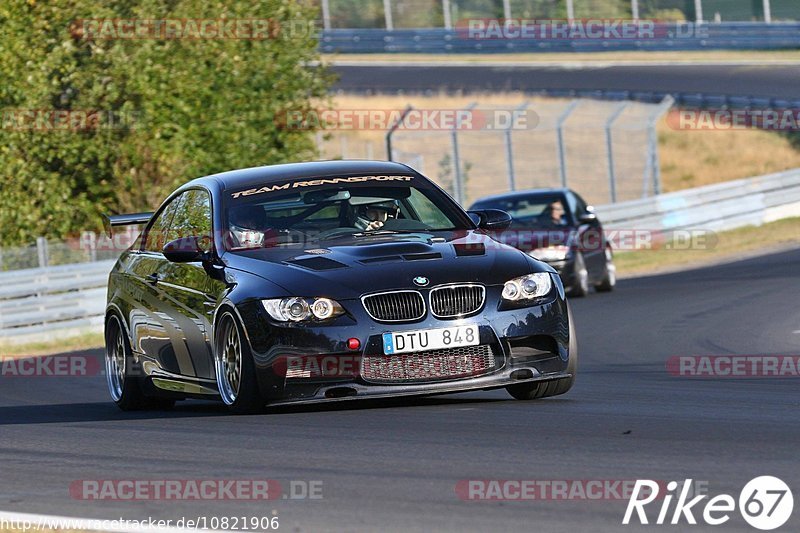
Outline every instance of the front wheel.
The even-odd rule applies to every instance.
[[[567,304],[569,327],[569,360],[566,371],[571,376],[548,381],[529,383],[523,383],[506,387],[507,392],[513,397],[518,400],[531,400],[560,395],[569,391],[574,384],[576,378],[578,359],[578,350],[573,318],[569,304]]]
[[[610,247],[606,247],[605,252],[605,263],[604,276],[600,283],[594,286],[597,292],[611,292],[614,288],[616,284],[616,268],[613,261],[613,253]]]
[[[226,404],[231,412],[238,414],[246,414],[258,412],[264,407],[264,403],[260,396],[255,373],[255,366],[243,330],[235,316],[227,310],[221,317],[216,328],[215,355],[215,369],[217,384],[222,401]]]
[[[580,252],[576,252],[574,263],[574,281],[569,293],[571,297],[579,298],[587,295],[589,291],[589,276],[583,256]]]

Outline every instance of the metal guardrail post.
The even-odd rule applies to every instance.
[[[452,18],[450,0],[442,0],[442,7],[444,23],[444,27],[449,30],[452,29]]]
[[[652,182],[654,196],[659,194],[660,185],[655,178],[655,167],[657,155],[657,137],[655,133],[655,128],[650,124],[647,125],[647,147],[644,174],[642,181],[642,198],[648,197],[648,190]]]
[[[323,26],[324,30],[331,30],[331,20],[329,0],[321,0],[321,6],[323,22]]]
[[[573,100],[564,111],[557,119],[556,125],[557,133],[557,145],[559,165],[559,170],[562,188],[567,188],[567,178],[566,157],[564,140],[563,135],[563,126],[565,122],[580,102],[579,100]]]
[[[612,132],[613,124],[622,113],[628,106],[630,102],[621,102],[616,108],[609,117],[606,123],[605,128],[607,151],[608,172],[610,192],[611,202],[616,204],[617,198],[616,183],[615,166],[613,152],[613,143]]]
[[[392,31],[394,29],[393,20],[393,15],[392,11],[391,0],[383,0],[384,14],[386,30]]]
[[[671,95],[667,95],[660,103],[658,107],[648,121],[649,135],[648,149],[652,151],[649,154],[648,165],[650,168],[653,182],[654,196],[662,193],[660,166],[660,161],[656,128],[658,120],[674,105],[675,100]]]
[[[464,188],[459,149],[457,132],[461,124],[460,116],[456,116],[458,117],[455,122],[451,134],[453,158],[454,178],[453,191],[457,202],[462,205],[464,201]],[[464,111],[470,111],[476,107],[477,102],[473,102],[464,109]]]
[[[657,136],[655,131],[655,127],[651,128],[653,136],[653,146],[652,161],[653,173],[654,195],[658,195],[662,193],[660,162],[660,156],[659,154]]]
[[[765,23],[771,24],[770,23],[772,22],[771,9],[771,5],[770,0],[763,0],[764,19]]]
[[[513,147],[512,137],[510,128],[504,132],[506,153],[507,170],[507,174],[509,185],[509,191],[516,191],[515,183],[515,179]]]
[[[632,18],[635,22],[639,20],[639,5],[638,0],[631,0],[631,8]]]
[[[512,192],[516,189],[515,182],[515,174],[513,149],[512,130],[517,118],[517,114],[527,108],[530,102],[525,102],[513,110],[511,121],[504,132],[505,140],[507,167],[507,174],[509,182],[509,187]]]
[[[90,262],[97,262],[97,237],[96,233],[92,231],[87,233],[87,239],[89,259]]]
[[[49,262],[49,256],[48,245],[47,241],[45,237],[38,237],[36,241],[38,260],[39,266],[43,268],[48,266]]]
[[[509,23],[512,17],[511,15],[511,11],[510,0],[503,0],[503,14],[506,24]]]
[[[408,104],[403,111],[400,117],[395,124],[392,125],[386,135],[386,139],[387,161],[393,161],[392,138],[394,133],[403,123],[405,119],[408,114],[414,107]]]
[[[694,0],[695,10],[695,19],[697,24],[702,24],[704,20],[702,0]]]
[[[567,18],[570,23],[575,19],[574,5],[573,0],[566,0],[567,14]]]

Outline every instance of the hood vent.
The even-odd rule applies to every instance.
[[[363,259],[358,262],[367,265],[402,261],[433,260],[442,258],[441,254],[437,252],[428,252],[424,253],[415,253],[399,255],[384,256]]]
[[[402,257],[398,255],[392,256],[386,256],[370,258],[365,259],[358,261],[361,263],[366,265],[371,264],[401,261]]]
[[[318,257],[312,257],[290,260],[287,263],[314,271],[324,271],[334,269],[347,267],[347,265],[331,259],[317,256]]]
[[[456,254],[456,256],[460,257],[467,256],[481,256],[486,255],[486,249],[485,244],[481,242],[475,243],[465,243],[453,244]]]
[[[405,254],[402,256],[404,260],[408,261],[425,260],[441,259],[442,255],[437,252],[432,252],[428,253],[423,253]]]

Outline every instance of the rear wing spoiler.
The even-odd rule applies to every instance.
[[[126,226],[146,224],[152,217],[154,213],[152,212],[143,212],[141,213],[124,214],[114,215],[103,215],[103,224],[105,231],[110,239],[112,236],[112,228],[116,226]]]

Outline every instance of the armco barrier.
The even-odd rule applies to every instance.
[[[660,230],[701,229],[713,231],[723,231],[749,225],[758,225],[793,216],[800,216],[800,168],[785,172],[728,182],[660,195],[643,199],[596,207],[598,214],[605,227],[612,229],[637,229]]]
[[[99,331],[102,325],[108,276],[114,261],[93,262],[13,271],[0,274],[0,340],[6,341],[15,339],[27,342],[45,339],[54,331],[72,330],[78,332],[93,330]]]
[[[498,53],[525,52],[597,52],[643,50],[656,51],[678,50],[682,51],[715,49],[746,50],[789,49],[800,48],[800,23],[786,22],[768,24],[756,22],[707,23],[698,24],[692,23],[681,23],[679,35],[640,39],[622,39],[550,38],[544,39],[524,38],[500,38],[486,39],[470,38],[466,30],[433,28],[427,29],[398,29],[390,31],[383,29],[333,29],[323,31],[320,36],[320,51],[327,53]]]
[[[800,168],[790,171],[664,194],[649,198],[596,207],[598,214],[607,229],[681,230],[696,229],[722,231],[749,225],[758,225],[784,218],[800,215]],[[114,262],[105,261],[36,269],[21,270],[0,274],[0,341],[30,341],[63,334],[64,330],[101,331],[104,311],[107,277]]]

